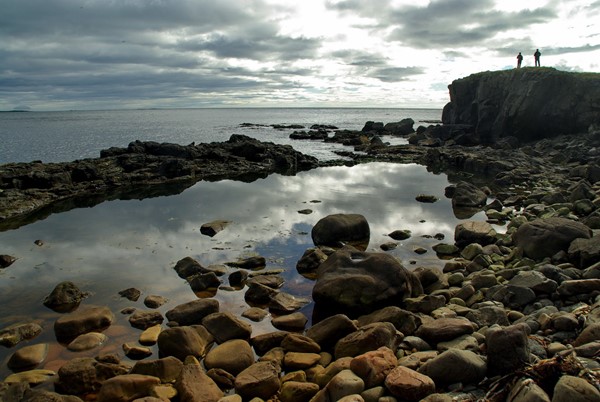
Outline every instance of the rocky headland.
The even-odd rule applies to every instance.
[[[307,329],[308,317],[298,311],[309,301],[279,291],[283,278],[276,272],[264,269],[264,260],[258,257],[233,264],[228,271],[218,271],[186,256],[172,268],[196,290],[226,287],[243,288],[249,307],[242,318],[221,310],[217,299],[199,299],[173,307],[163,316],[155,308],[165,302],[158,297],[144,302],[145,306],[127,312],[131,326],[141,330],[138,344],[123,344],[123,354],[137,363],[130,365],[115,354],[69,360],[56,372],[34,369],[45,360],[45,345],[28,342],[41,332],[34,322],[0,329],[0,345],[16,348],[8,363],[19,372],[5,379],[0,389],[3,400],[194,401],[379,401],[540,401],[567,402],[600,400],[600,197],[600,100],[598,74],[568,74],[545,68],[480,73],[451,83],[451,103],[444,109],[443,124],[415,128],[410,120],[394,123],[369,122],[358,133],[319,126],[297,139],[339,142],[354,147],[343,153],[343,164],[377,161],[425,164],[431,171],[448,173],[454,183],[446,189],[456,213],[468,219],[456,227],[453,239],[441,239],[433,250],[446,261],[442,270],[420,266],[410,269],[385,252],[366,252],[370,226],[363,216],[349,213],[326,216],[312,228],[313,245],[297,263],[297,272],[316,281],[311,295],[315,303],[312,325]],[[84,305],[85,294],[70,283],[61,283],[43,302],[64,314],[54,324],[55,337],[75,350],[102,342],[102,330],[113,323],[114,313],[105,307]],[[131,162],[147,159],[148,149],[161,149],[156,144],[134,143],[129,148],[108,150],[99,158],[118,173],[121,183],[161,182],[184,177],[184,181],[214,177],[195,167],[194,157],[163,160],[148,170]],[[285,159],[246,138],[232,138],[227,161],[241,165],[273,160],[259,172],[279,169],[288,172],[318,166],[317,162],[285,148]],[[55,187],[51,176],[28,175],[27,168],[14,163],[0,167],[3,199]],[[274,332],[254,336],[250,322],[263,320],[270,313]],[[386,135],[406,136],[407,145],[388,146],[380,139]],[[56,197],[68,196],[75,170],[71,170]],[[485,210],[488,221],[468,221],[470,212]],[[388,235],[395,242],[411,235],[399,229]],[[120,296],[138,300],[140,291],[125,289]],[[77,170],[75,182],[85,182],[86,172]],[[506,233],[497,233],[491,223],[506,225]],[[158,345],[159,357],[153,356],[147,345]],[[33,177],[41,176],[44,186],[30,184]],[[54,383],[53,391],[34,385]],[[96,172],[101,192],[107,188]],[[182,175],[180,163],[187,163],[188,170]],[[14,215],[6,209],[5,220]],[[436,202],[424,196],[422,202]]]

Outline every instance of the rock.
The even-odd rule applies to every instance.
[[[587,326],[578,336],[573,343],[573,346],[577,347],[596,341],[600,340],[600,322],[597,322]]]
[[[600,400],[600,391],[595,387],[582,378],[576,377],[569,375],[562,375],[559,379],[554,388],[554,394],[551,402],[588,402],[596,401]]]
[[[444,108],[442,118],[443,124],[467,124],[475,128],[476,135],[482,143],[492,143],[503,137],[513,136],[524,142],[565,134],[586,132],[591,124],[598,121],[598,112],[593,109],[593,100],[600,97],[600,91],[595,84],[595,75],[575,74],[556,70],[551,68],[525,69],[484,72],[473,74],[465,78],[454,80],[450,86],[450,102]]]
[[[277,317],[272,319],[272,325],[276,328],[281,330],[296,331],[302,331],[309,319],[301,312],[296,312],[291,314]]]
[[[269,310],[271,313],[278,314],[290,314],[300,309],[311,302],[306,298],[294,296],[290,294],[282,292],[277,292],[270,300],[268,304]]]
[[[338,401],[345,397],[350,395],[359,394],[364,391],[364,381],[350,370],[342,370],[331,379],[327,384],[324,389],[317,394],[314,398],[318,401],[323,399],[318,399],[319,394],[321,393],[325,394],[328,398],[324,400],[331,401]]]
[[[121,291],[119,291],[119,295],[126,298],[131,301],[137,301],[141,295],[141,291],[135,288],[128,288]]]
[[[527,378],[523,378],[516,382],[509,393],[508,400],[516,402],[550,402],[550,399],[546,392],[531,379]]]
[[[496,240],[496,232],[490,224],[486,222],[476,221],[467,221],[456,225],[454,236],[455,244],[459,247],[464,247],[472,243],[477,243],[481,245],[486,245],[494,243]]]
[[[395,350],[402,339],[403,335],[397,332],[393,324],[386,322],[380,322],[361,327],[356,331],[342,338],[336,343],[334,351],[335,358],[339,359],[343,357],[353,357],[385,346],[393,350]]]
[[[29,340],[34,338],[41,333],[42,329],[40,325],[36,323],[16,323],[0,330],[0,345],[7,347],[12,347],[25,340]]]
[[[321,348],[319,344],[312,339],[310,337],[294,333],[290,333],[285,336],[281,342],[280,346],[286,351],[290,352],[311,353],[317,353],[321,352]]]
[[[152,355],[152,351],[150,348],[136,345],[131,343],[123,343],[122,348],[124,353],[129,359],[134,360],[139,360],[143,359]]]
[[[200,324],[204,318],[208,315],[219,311],[219,302],[214,299],[199,299],[181,304],[166,312],[167,320],[176,322],[182,326]]]
[[[487,195],[481,190],[472,184],[462,181],[456,184],[452,198],[452,204],[453,208],[462,208],[466,207],[471,208],[476,208],[481,207],[485,205],[487,201]]]
[[[200,231],[203,234],[210,237],[214,237],[218,233],[226,228],[232,221],[220,220],[216,220],[206,223],[202,224]]]
[[[148,295],[144,300],[144,304],[146,307],[155,309],[158,308],[167,302],[168,302],[168,299],[162,296],[156,295]]]
[[[425,397],[435,392],[435,383],[431,378],[418,372],[402,366],[395,367],[385,379],[385,386],[394,396],[406,401],[420,401]]]
[[[535,260],[540,260],[546,257],[551,257],[559,251],[567,251],[572,241],[578,238],[589,239],[591,236],[591,230],[581,223],[563,218],[548,218],[544,219],[537,219],[531,222],[527,222],[519,227],[512,237],[514,244],[523,249],[525,255]]]
[[[243,312],[241,316],[255,322],[259,322],[261,321],[269,315],[268,311],[264,309],[257,307],[251,307]]]
[[[110,378],[128,373],[131,367],[115,363],[101,362],[94,359],[85,357],[86,358],[76,358],[69,361],[62,365],[58,372],[59,379],[55,386],[58,393],[66,394],[79,395],[89,393],[96,393],[100,388],[103,382]]]
[[[565,280],[558,286],[557,291],[561,296],[565,297],[581,295],[585,295],[594,292],[600,291],[600,279],[583,279],[581,280]]]
[[[162,331],[162,327],[159,325],[155,325],[144,330],[140,336],[138,341],[141,345],[150,346],[156,344],[161,331]]]
[[[253,398],[259,398],[266,400],[278,392],[280,387],[279,370],[270,362],[257,362],[244,370],[235,378],[235,389],[236,393],[242,396],[245,400],[249,400]]]
[[[7,363],[8,368],[15,371],[22,371],[22,370],[35,368],[45,360],[48,353],[49,344],[45,343],[26,346],[14,352],[10,357]]]
[[[396,230],[388,234],[388,236],[395,240],[400,241],[405,240],[411,237],[411,231],[409,230]]]
[[[187,356],[193,356],[201,359],[205,355],[213,341],[212,335],[202,326],[194,325],[196,326],[185,326],[169,328],[162,331],[158,338],[158,347],[161,356],[174,356],[183,362]]]
[[[78,352],[82,351],[89,350],[102,345],[108,340],[107,336],[101,333],[95,332],[90,332],[78,336],[71,342],[67,345],[67,349],[71,351]]]
[[[291,372],[295,370],[304,370],[309,368],[317,364],[321,360],[321,355],[317,353],[293,352],[286,352],[284,356],[283,365],[287,372]]]
[[[173,382],[178,378],[183,367],[183,362],[173,356],[169,356],[164,358],[152,360],[145,360],[136,362],[129,374],[139,374],[157,377],[164,383],[169,383]]]
[[[441,295],[428,295],[428,294],[412,298],[408,298],[404,299],[405,308],[409,311],[416,313],[430,314],[433,311],[439,308],[444,306],[446,303],[446,298]]]
[[[410,134],[414,132],[413,126],[415,122],[410,118],[405,118],[398,122],[393,122],[385,124],[384,130],[392,135],[404,136]]]
[[[218,343],[223,343],[232,339],[249,339],[252,332],[252,328],[251,325],[239,319],[229,312],[223,313],[213,313],[207,316],[202,320],[202,324],[213,336]]]
[[[522,324],[511,325],[513,326],[499,327],[492,327],[487,331],[486,336],[488,367],[488,376],[502,375],[517,371],[529,363],[530,355],[527,326]]]
[[[364,353],[353,358],[350,363],[350,369],[361,378],[363,379],[366,388],[371,388],[377,386],[382,385],[390,372],[398,365],[398,361],[393,351],[386,347],[382,347],[376,350]]]
[[[240,339],[231,339],[217,346],[208,352],[204,360],[204,364],[207,369],[211,369],[215,368],[222,369],[235,376],[254,363],[254,354],[250,345],[247,341]]]
[[[327,255],[319,248],[308,248],[304,253],[300,260],[297,263],[296,268],[298,273],[311,279],[316,279],[316,273],[319,266],[327,259]]]
[[[468,320],[474,323],[479,327],[493,326],[494,324],[502,326],[506,326],[509,325],[509,320],[508,320],[506,311],[503,308],[494,306],[483,306],[476,309],[469,311],[465,316]]]
[[[131,326],[135,328],[144,330],[153,326],[159,325],[164,321],[164,317],[162,315],[159,311],[148,311],[136,310],[129,318],[129,322]]]
[[[199,363],[193,359],[186,361],[175,384],[180,401],[195,401],[216,402],[220,400],[224,395],[216,384],[205,372]]]
[[[55,311],[63,313],[66,312],[70,312],[76,309],[84,298],[88,295],[82,291],[72,282],[66,281],[58,284],[48,296],[44,299],[43,304],[47,307]]]
[[[509,282],[510,285],[527,287],[533,290],[537,295],[542,294],[551,294],[557,289],[558,285],[555,281],[548,279],[545,275],[540,272],[536,271],[521,271],[514,276]]]
[[[462,318],[441,318],[423,323],[414,334],[417,336],[432,344],[436,344],[440,342],[451,340],[465,334],[471,334],[474,330],[473,325],[469,320]]]
[[[203,274],[208,272],[206,268],[203,266],[196,260],[188,256],[178,261],[175,266],[174,269],[177,273],[182,279],[186,279],[195,275]]]
[[[261,256],[253,256],[251,257],[244,258],[234,262],[228,262],[227,265],[234,267],[252,270],[254,269],[258,269],[262,268],[266,266],[266,259]]]
[[[436,357],[424,363],[418,370],[418,372],[432,378],[437,386],[447,385],[457,383],[470,384],[477,383],[485,377],[486,371],[486,363],[480,356],[471,351],[453,349],[449,349]]]
[[[125,374],[106,380],[102,385],[98,394],[98,402],[126,402],[142,396],[149,396],[156,385],[160,384],[160,380],[158,378],[150,376],[135,374]]]
[[[358,317],[357,322],[360,327],[377,322],[391,322],[396,328],[396,329],[405,335],[412,335],[421,324],[421,320],[416,314],[402,309],[396,306],[388,306],[367,315]]]
[[[4,254],[3,254],[1,255],[0,256],[0,268],[6,268],[13,264],[16,260],[16,258],[12,256]]]
[[[248,271],[241,269],[231,273],[228,277],[229,282],[230,286],[234,287],[235,288],[242,288],[245,284],[248,278]]]
[[[263,355],[272,349],[280,346],[282,341],[288,334],[288,332],[282,331],[277,331],[275,332],[270,332],[253,337],[250,341],[253,347],[258,355]]]
[[[306,382],[291,381],[287,381],[282,384],[281,391],[278,399],[282,402],[307,402],[319,391],[319,387],[317,384]]]
[[[323,306],[330,311],[349,311],[353,314],[364,314],[389,305],[397,305],[407,297],[416,296],[422,293],[421,285],[415,275],[402,266],[399,261],[392,256],[384,253],[369,253],[356,251],[351,248],[344,248],[335,252],[319,267],[317,281],[313,289],[312,295],[317,307]]]
[[[56,373],[51,370],[36,369],[32,370],[24,371],[18,373],[12,374],[6,377],[3,381],[8,384],[21,383],[26,383],[33,386],[38,385],[45,383],[51,382],[56,377]]]
[[[439,200],[438,199],[437,197],[433,195],[424,194],[420,194],[415,197],[416,201],[423,203],[434,203]]]
[[[112,311],[108,307],[102,306],[83,306],[71,313],[63,315],[56,320],[54,324],[54,330],[56,337],[59,341],[68,341],[73,339],[82,334],[94,331],[99,332],[111,325],[114,318]]]
[[[328,317],[321,321],[313,324],[306,332],[306,336],[312,339],[324,349],[330,350],[338,340],[351,333],[355,332],[358,328],[355,323],[343,314],[337,314],[332,316]]]
[[[197,293],[206,291],[212,289],[216,289],[221,286],[221,282],[216,273],[212,272],[207,273],[194,275],[187,278],[189,284],[192,290]]]
[[[600,236],[594,236],[590,239],[578,238],[571,242],[568,249],[569,260],[572,262],[578,267],[582,269],[594,264],[600,260]]]
[[[370,239],[370,228],[364,216],[357,214],[333,214],[325,217],[318,221],[313,228],[311,234],[313,242],[316,246],[322,246],[339,247],[348,244],[360,250],[365,251]]]

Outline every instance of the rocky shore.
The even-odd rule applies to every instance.
[[[414,128],[410,120],[385,124],[371,121],[358,133],[317,126],[305,135],[295,134],[299,140],[337,141],[351,147],[337,163],[350,164],[376,160],[403,163],[422,163],[434,172],[446,172],[454,184],[445,189],[455,212],[466,220],[455,228],[454,239],[443,239],[432,249],[446,262],[442,270],[420,266],[408,269],[386,252],[365,252],[370,236],[369,224],[362,215],[347,213],[324,217],[311,229],[314,246],[306,251],[295,267],[300,274],[315,280],[312,297],[315,304],[312,322],[300,311],[309,301],[281,292],[281,273],[265,269],[260,256],[235,263],[227,271],[204,266],[189,256],[179,261],[172,269],[196,291],[230,287],[244,290],[248,308],[240,317],[221,309],[218,301],[209,297],[174,306],[164,316],[156,309],[166,301],[157,296],[144,299],[144,307],[119,312],[128,315],[131,326],[140,330],[138,343],[122,344],[123,353],[68,360],[58,371],[36,369],[46,358],[47,344],[34,342],[41,329],[34,321],[0,329],[0,346],[15,348],[7,364],[16,371],[0,385],[0,399],[7,401],[301,401],[330,402],[455,401],[600,401],[600,236],[600,136],[598,110],[585,130],[574,124],[571,131],[534,141],[518,136],[509,126],[492,138],[473,121],[446,121],[441,125]],[[184,183],[221,176],[211,170],[221,159],[239,165],[238,173],[278,171],[293,172],[318,166],[318,162],[287,149],[278,149],[235,136],[227,145],[181,147],[177,151],[203,150],[202,157],[165,155],[156,144],[134,143],[129,148],[107,150],[100,159],[117,172],[110,180],[95,180],[101,194],[114,193],[121,183],[167,182]],[[101,332],[113,323],[115,313],[106,307],[85,305],[85,295],[73,283],[60,283],[43,303],[62,314],[53,326],[56,337],[71,350],[92,349],[105,341]],[[31,174],[13,164],[0,166],[2,197],[37,196],[30,180],[54,184],[49,175]],[[69,166],[70,174],[52,193],[52,203],[68,196],[87,171],[79,163],[94,165],[91,160],[60,165],[61,173]],[[22,209],[6,210],[5,220],[27,215],[40,205],[30,201]],[[276,331],[254,335],[252,323],[269,319]],[[387,146],[381,138],[386,135],[406,136],[407,145]],[[140,159],[157,160],[149,170],[127,168]],[[460,110],[465,101],[458,91],[447,110]],[[389,234],[391,245],[411,234],[400,229]],[[136,302],[141,295],[137,289],[124,289],[120,295]],[[468,220],[475,211],[485,211],[488,221]],[[537,72],[528,78],[530,89],[546,75]],[[475,99],[479,105],[487,105],[485,120],[494,114],[485,99]],[[486,74],[470,78],[475,82],[491,82]],[[80,191],[88,197],[95,190],[86,184]],[[491,224],[505,225],[506,233],[498,233]],[[151,345],[157,345],[159,356],[152,355]],[[224,223],[216,221],[214,230],[222,230]],[[129,365],[121,356],[137,362]],[[424,196],[422,202],[436,202]]]

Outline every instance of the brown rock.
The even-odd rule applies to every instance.
[[[382,347],[374,351],[368,352],[353,358],[350,364],[350,369],[365,381],[365,388],[371,388],[377,386],[382,385],[388,373],[398,365],[398,361],[393,351],[387,347]]]
[[[402,400],[413,401],[418,401],[435,392],[435,383],[431,378],[418,372],[402,366],[398,366],[391,371],[385,379],[385,386],[392,394]]]
[[[249,400],[256,397],[266,400],[278,392],[280,387],[279,370],[270,362],[257,362],[243,371],[236,377],[235,384],[236,393],[240,394],[243,398]]]
[[[150,395],[154,386],[160,384],[160,380],[155,377],[136,374],[125,374],[106,380],[102,385],[98,394],[98,402],[127,402],[137,398]]]

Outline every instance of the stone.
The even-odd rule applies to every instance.
[[[256,307],[252,307],[242,312],[241,316],[255,322],[259,322],[261,321],[269,315],[268,311],[262,308]]]
[[[98,347],[102,345],[108,340],[107,336],[101,333],[95,332],[90,332],[78,336],[72,341],[67,345],[67,349],[71,351],[78,352],[92,349]]]
[[[454,193],[452,197],[452,204],[453,208],[470,207],[481,207],[485,205],[487,201],[487,195],[481,190],[474,185],[463,181],[459,181],[455,186]]]
[[[160,380],[155,377],[136,374],[125,374],[106,380],[102,385],[98,394],[98,402],[123,402],[130,401],[141,396],[149,396],[156,385],[160,384]]]
[[[218,385],[220,389],[225,390],[229,390],[234,388],[235,376],[231,374],[225,370],[218,368],[213,368],[208,370],[206,374]],[[241,396],[240,399],[241,402]]]
[[[4,328],[0,330],[0,345],[7,347],[13,347],[22,341],[29,340],[34,338],[41,333],[42,329],[40,325],[36,323],[30,322],[32,323],[17,323]]]
[[[59,341],[69,341],[84,333],[95,331],[99,332],[111,325],[114,318],[112,311],[108,307],[102,306],[82,306],[74,312],[60,316],[54,323],[54,330],[56,337]]]
[[[206,291],[212,289],[217,289],[221,284],[220,280],[215,272],[208,272],[206,273],[198,274],[187,278],[190,287],[194,292],[198,293]]]
[[[195,401],[216,402],[225,395],[217,385],[205,372],[199,363],[192,358],[186,361],[175,383],[176,390],[181,401]]]
[[[161,356],[174,356],[183,362],[187,356],[193,356],[201,359],[205,355],[213,341],[212,335],[202,326],[183,326],[164,329],[158,337],[158,348]]]
[[[256,397],[267,400],[278,392],[280,387],[279,371],[273,363],[269,362],[257,362],[244,370],[235,378],[235,391],[246,400],[249,400]]]
[[[12,256],[4,254],[0,255],[0,268],[6,268],[13,264],[16,260],[17,259],[13,256]]]
[[[394,352],[389,347],[382,347],[376,350],[364,353],[353,358],[350,363],[350,369],[361,378],[364,380],[366,389],[381,385],[383,384],[388,374],[398,365],[398,361]]]
[[[169,383],[173,382],[178,378],[183,366],[182,361],[172,356],[168,356],[160,359],[138,361],[135,363],[130,372],[132,374],[140,374],[152,376],[159,378],[164,383]]]
[[[136,310],[129,318],[129,322],[131,326],[135,328],[144,330],[154,326],[159,325],[164,321],[164,317],[162,315],[159,311],[150,311]]]
[[[554,388],[554,394],[551,402],[588,402],[596,401],[600,400],[600,391],[595,387],[582,378],[569,375],[562,375],[559,379]]]
[[[503,326],[509,325],[509,321],[507,316],[507,312],[503,308],[494,306],[483,306],[476,309],[470,310],[465,316],[468,320],[474,323],[479,327],[483,327],[490,326],[495,324]]]
[[[389,254],[360,252],[347,247],[333,253],[319,268],[318,277],[312,292],[316,310],[322,306],[329,311],[352,312],[352,314],[366,314],[388,305],[396,305],[406,298],[416,296],[422,293],[422,286],[414,274],[402,266],[398,260]]]
[[[378,322],[391,322],[396,328],[396,329],[405,335],[412,335],[421,324],[420,318],[415,314],[396,306],[389,306],[357,318],[358,325],[361,326]]]
[[[334,361],[322,370],[318,371],[314,377],[312,382],[316,382],[322,389],[330,382],[333,377],[339,373],[344,370],[350,370],[350,364],[352,360],[352,357],[344,357]]]
[[[26,346],[14,352],[10,357],[7,363],[8,368],[15,371],[21,371],[34,368],[41,364],[45,360],[48,353],[49,345],[46,343],[32,345]]]
[[[133,302],[137,301],[141,295],[141,291],[135,288],[128,288],[118,292],[121,297],[124,297]]]
[[[464,247],[472,243],[477,243],[483,246],[494,243],[496,240],[496,232],[489,223],[480,221],[466,221],[459,224],[455,227],[454,238],[456,246],[460,247]]]
[[[311,234],[314,245],[319,246],[340,247],[346,243],[360,250],[365,251],[370,239],[370,229],[365,217],[359,214],[333,214],[320,219],[313,227]]]
[[[103,382],[110,378],[129,373],[130,367],[122,364],[107,362],[102,362],[92,358],[85,357],[83,358],[76,358],[69,361],[62,365],[58,372],[59,378],[55,385],[57,392],[64,394],[69,394],[78,395],[98,392]]]
[[[204,360],[204,364],[207,369],[222,369],[235,376],[254,363],[254,354],[250,345],[246,340],[238,339],[231,339],[215,347],[208,352]]]
[[[321,353],[321,348],[319,344],[309,337],[300,334],[292,333],[288,333],[283,339],[280,346],[285,350],[291,352],[314,353]]]
[[[197,324],[201,324],[202,320],[208,315],[219,311],[219,302],[214,299],[198,299],[185,303],[181,304],[166,312],[166,316],[169,321],[177,322],[181,326],[185,326]]]
[[[404,303],[406,310],[416,313],[430,314],[433,311],[444,306],[446,303],[446,298],[441,295],[434,295],[426,294],[416,297],[410,297],[404,299]]]
[[[450,349],[424,363],[417,371],[431,378],[437,386],[447,385],[457,383],[470,384],[477,383],[485,377],[486,373],[486,363],[480,356],[471,351],[465,350]]]
[[[252,328],[251,325],[239,319],[229,312],[218,312],[207,315],[202,321],[202,324],[213,336],[218,343],[223,343],[232,339],[249,339],[252,332]]]
[[[584,279],[580,280],[565,280],[558,286],[557,290],[560,295],[564,297],[583,295],[591,293],[600,291],[600,279]]]
[[[423,323],[414,334],[417,336],[432,344],[436,344],[440,342],[451,340],[460,336],[473,333],[474,329],[473,325],[469,320],[462,318],[441,318]]]
[[[530,357],[530,353],[528,339],[528,327],[522,323],[504,327],[492,327],[487,331],[486,336],[488,367],[489,376],[502,375],[517,371],[529,363]]]
[[[44,299],[43,304],[47,307],[55,311],[63,313],[66,312],[70,312],[76,309],[84,298],[87,297],[87,293],[82,292],[73,282],[65,281],[58,284],[48,296]]]
[[[306,332],[306,336],[312,339],[324,349],[328,350],[332,348],[338,340],[358,329],[355,323],[343,314],[337,314],[326,318],[319,322],[313,324]]]
[[[388,236],[395,240],[400,241],[405,240],[411,237],[411,231],[409,230],[396,230],[388,234]]]
[[[302,331],[309,319],[301,312],[296,312],[291,314],[281,316],[273,318],[271,322],[274,327],[281,330],[296,331]]]
[[[338,401],[347,395],[359,394],[364,391],[365,387],[363,380],[350,370],[342,370],[332,378],[323,390],[325,394],[329,396],[329,401]]]
[[[282,402],[307,402],[319,391],[319,387],[317,384],[306,382],[288,381],[283,383],[280,391],[279,400]]]
[[[8,384],[21,383],[27,383],[33,386],[38,385],[44,383],[50,382],[56,377],[56,373],[51,370],[37,369],[25,371],[8,375],[3,381]]]
[[[155,309],[158,308],[168,302],[168,299],[162,296],[158,295],[148,295],[144,300],[144,304],[146,307]]]
[[[423,203],[434,203],[439,200],[438,199],[436,196],[428,194],[420,194],[415,197],[416,202],[417,201]]]
[[[353,357],[379,348],[384,346],[394,350],[398,346],[402,339],[403,335],[397,332],[396,328],[390,322],[380,322],[361,327],[356,331],[346,336],[338,341],[335,346],[334,353],[335,358],[339,359],[343,357]]]
[[[209,272],[206,268],[196,260],[188,256],[178,261],[174,267],[174,269],[180,278],[185,279],[199,274],[203,274]]]
[[[581,238],[577,238],[570,243],[568,250],[569,260],[575,264],[578,267],[582,269],[587,267],[600,261],[600,236],[594,236],[589,239]]]
[[[156,344],[161,331],[162,331],[162,327],[159,325],[155,325],[144,330],[140,335],[138,340],[141,345],[150,346]]]
[[[143,359],[152,355],[152,351],[150,348],[130,343],[123,343],[122,348],[124,353],[129,359],[134,360],[139,360]]]
[[[235,288],[242,288],[245,284],[248,278],[248,271],[242,269],[235,271],[228,275],[229,285]]]
[[[451,349],[467,350],[476,351],[479,349],[479,344],[478,340],[474,336],[468,335],[463,335],[448,341],[442,342],[437,343],[437,350],[441,352]]]
[[[247,303],[252,306],[261,306],[268,305],[273,298],[279,293],[277,290],[259,283],[249,283],[248,288],[244,294],[244,298]]]
[[[435,383],[431,378],[425,375],[406,367],[399,366],[390,371],[390,372],[385,379],[385,387],[395,396],[402,400],[411,401],[420,401],[425,397],[435,392]]]
[[[554,292],[558,286],[557,282],[547,278],[545,275],[540,272],[536,271],[521,271],[514,276],[509,282],[510,285],[527,287],[533,290],[537,295],[544,294],[550,294]]]
[[[282,331],[276,331],[263,334],[251,338],[250,342],[253,347],[258,355],[264,355],[268,351],[276,347],[279,347],[284,338],[288,335],[288,332]]]
[[[319,248],[310,248],[305,251],[303,255],[297,263],[296,266],[298,273],[310,279],[316,279],[316,273],[319,266],[327,259],[327,255]]]
[[[578,238],[589,239],[592,233],[590,228],[581,223],[564,218],[554,217],[553,218],[537,219],[531,222],[523,223],[512,236],[513,241],[515,245],[522,248],[525,255],[535,260],[540,260],[546,257],[551,257],[559,251],[567,251],[572,241]]]
[[[242,258],[237,261],[233,262],[228,262],[227,265],[235,267],[253,270],[263,268],[266,266],[266,259],[261,256],[250,256],[252,257]]]
[[[215,220],[201,225],[200,232],[205,235],[210,237],[214,237],[218,233],[225,229],[231,222],[226,220]]]
[[[292,295],[287,293],[281,292],[277,292],[270,300],[268,304],[269,312],[276,314],[290,314],[300,309],[311,302],[309,299]]]
[[[577,337],[573,343],[573,346],[578,347],[587,344],[591,342],[598,341],[600,340],[600,322],[596,322],[585,327]]]
[[[293,352],[286,352],[284,356],[283,365],[286,371],[300,370],[304,370],[309,368],[317,364],[321,360],[321,355],[317,353]]]

